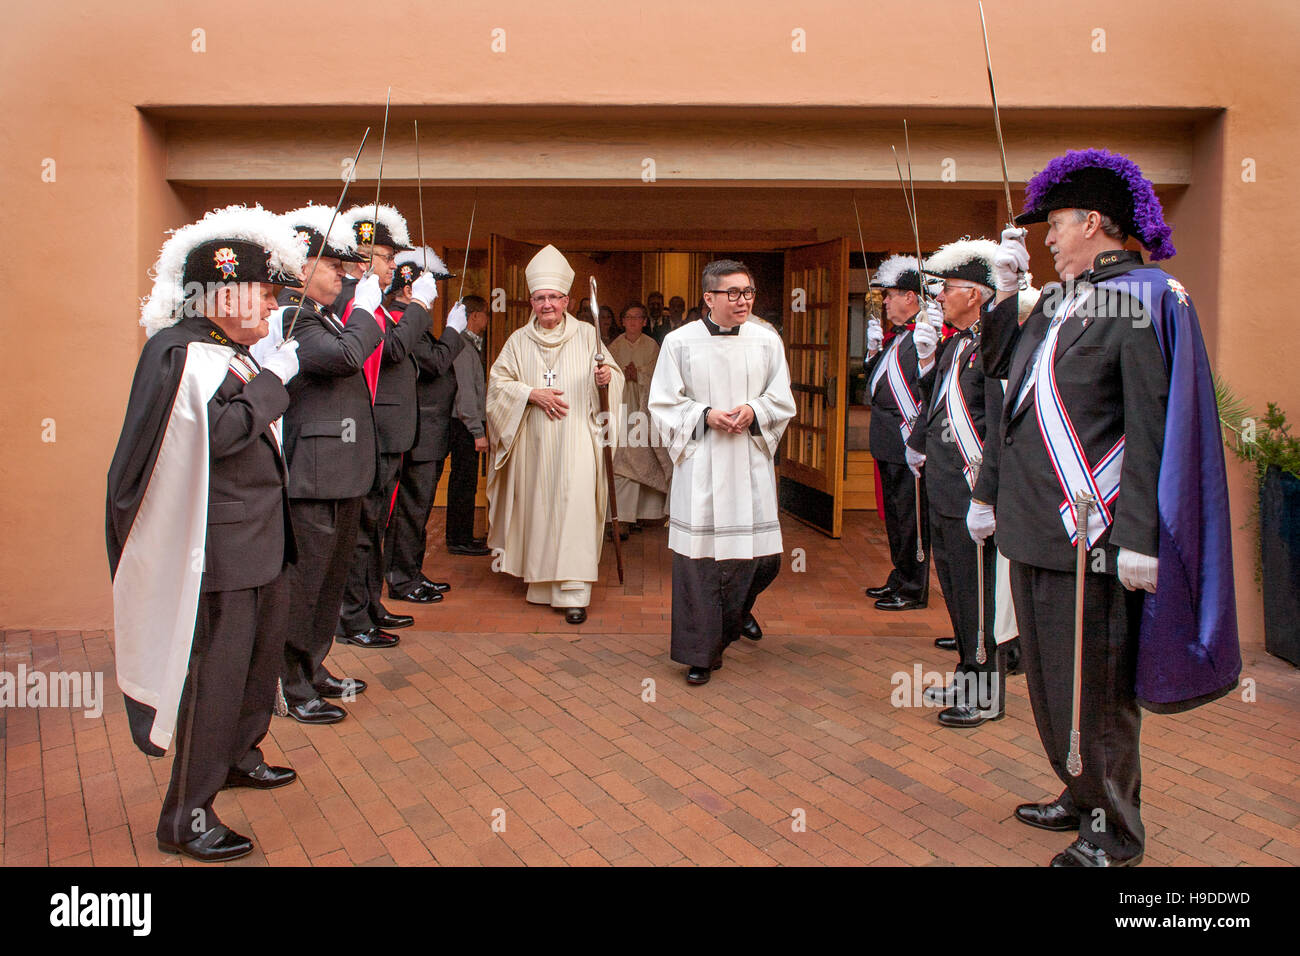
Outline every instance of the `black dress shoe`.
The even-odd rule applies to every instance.
[[[493,552],[483,544],[449,544],[447,544],[447,551],[451,554],[467,556],[484,556],[489,555]]]
[[[1004,656],[1006,664],[1006,671],[1009,676],[1022,673],[1021,664],[1021,650],[1018,636],[998,647],[998,652]]]
[[[894,593],[894,589],[887,584],[877,587],[865,588],[864,593],[869,597],[873,599],[879,599],[888,597]]]
[[[1132,857],[1116,858],[1103,849],[1083,839],[1079,838],[1062,852],[1053,857],[1050,865],[1054,867],[1122,867],[1135,866],[1142,862],[1144,854],[1140,851]]]
[[[340,678],[330,675],[313,686],[322,698],[335,698],[352,697],[365,691],[368,685],[364,680],[352,678]]]
[[[939,649],[951,651],[957,650],[957,641],[955,637],[941,637],[934,640],[934,646]]]
[[[355,634],[337,636],[336,640],[343,644],[349,644],[371,649],[380,649],[389,648],[397,645],[400,639],[397,635],[390,634],[377,627],[373,627],[366,631]]]
[[[753,641],[757,641],[762,639],[763,633],[761,628],[752,614],[749,614],[741,627],[741,633],[747,638]]]
[[[1015,815],[1019,821],[1028,825],[1047,830],[1064,832],[1078,829],[1080,821],[1078,814],[1071,814],[1057,800],[1048,803],[1038,804],[1033,803],[1016,806]]]
[[[874,606],[879,610],[899,611],[925,608],[927,605],[925,601],[906,599],[894,591],[889,596],[876,601]]]
[[[476,537],[472,538],[470,543],[478,547],[487,547],[487,539],[484,537]]]
[[[938,714],[938,721],[942,726],[964,728],[978,726],[984,722],[1002,719],[1005,715],[1005,708],[981,708],[967,705],[951,706]]]
[[[687,682],[696,685],[707,683],[710,679],[711,675],[711,671],[715,671],[722,668],[722,662],[718,661],[709,668],[697,667],[689,667],[686,677]]]
[[[173,843],[168,841],[158,840],[159,851],[172,854],[182,854],[202,862],[222,862],[237,859],[250,854],[254,848],[251,840],[231,830],[222,823],[211,828],[192,840],[182,843]]]
[[[439,593],[446,593],[451,589],[451,585],[446,582],[436,582],[422,575],[421,580],[424,587]]]
[[[585,608],[567,608],[565,614],[566,622],[573,625],[579,625],[583,623],[587,620],[587,613]]]
[[[288,715],[299,722],[307,724],[331,724],[343,720],[347,715],[345,710],[318,697],[303,703],[290,705],[288,709]]]
[[[930,686],[925,688],[923,692],[923,700],[933,706],[953,707],[957,701],[958,684],[954,681],[945,687]]]
[[[246,773],[233,768],[229,772],[223,789],[238,788],[251,788],[265,790],[278,788],[294,782],[297,778],[296,771],[287,767],[273,767],[263,762],[256,768]]]
[[[406,592],[397,591],[390,585],[387,593],[391,599],[414,603],[428,604],[443,601],[443,595],[437,590],[421,584]],[[386,624],[385,626],[401,626],[403,625]],[[398,617],[393,615],[387,615],[391,618]]]
[[[391,629],[402,628],[412,626],[414,622],[414,618],[409,615],[396,615],[388,613],[384,613],[375,620],[375,627],[371,630],[377,630],[387,628]]]

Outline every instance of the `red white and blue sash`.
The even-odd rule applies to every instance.
[[[975,479],[975,472],[972,463],[982,460],[982,442],[977,432],[960,386],[961,363],[964,351],[973,343],[969,337],[962,337],[958,342],[955,355],[949,368],[942,392],[948,411],[948,417],[957,448],[963,460],[963,473],[969,487],[973,490]]]
[[[902,418],[900,429],[904,445],[909,440],[915,421],[919,413],[919,404],[908,385],[898,357],[901,347],[901,336],[899,336],[899,345],[891,349],[885,360],[887,381],[895,402],[900,411]]]
[[[1055,349],[1060,328],[1092,291],[1089,287],[1077,293],[1061,306],[1049,329],[1042,347],[1034,381],[1034,399],[1038,425],[1052,465],[1065,497],[1059,509],[1063,524],[1072,544],[1078,540],[1073,501],[1077,491],[1086,490],[1096,499],[1097,505],[1089,514],[1086,543],[1089,548],[1104,534],[1113,519],[1111,509],[1119,491],[1125,439],[1123,435],[1093,468],[1090,464],[1058,391],[1055,374]]]
[[[252,357],[236,352],[230,362],[230,371],[246,385],[262,370]],[[277,452],[283,457],[282,430],[282,416],[271,422],[269,427],[275,442]]]

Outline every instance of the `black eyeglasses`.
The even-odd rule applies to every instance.
[[[729,302],[736,302],[743,297],[747,301],[751,301],[755,298],[756,290],[753,286],[742,289],[737,288],[705,290],[712,294],[725,294]]]

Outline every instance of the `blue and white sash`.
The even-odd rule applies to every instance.
[[[919,404],[907,384],[898,356],[901,346],[901,335],[900,344],[892,350],[885,360],[887,381],[895,402],[900,411],[902,418],[900,425],[903,443],[906,444],[909,439],[919,412]]]
[[[1089,294],[1087,290],[1063,304],[1047,333],[1036,371],[1034,386],[1035,409],[1039,428],[1052,465],[1065,497],[1058,510],[1072,545],[1078,538],[1073,502],[1077,490],[1087,490],[1097,500],[1097,506],[1089,513],[1086,542],[1089,549],[1103,535],[1113,520],[1111,510],[1119,490],[1125,440],[1123,435],[1095,467],[1091,467],[1059,394],[1054,369],[1056,344],[1060,329],[1064,323]]]
[[[942,393],[948,410],[948,418],[958,450],[963,460],[963,473],[969,488],[974,489],[975,471],[972,462],[982,461],[982,441],[977,432],[960,387],[961,364],[965,349],[974,343],[963,335],[958,341],[954,358],[949,368]]]
[[[230,371],[246,385],[250,382],[253,377],[261,371],[260,367],[252,357],[236,352],[230,362]],[[275,442],[277,452],[283,457],[282,426],[282,416],[269,423],[269,427]]]

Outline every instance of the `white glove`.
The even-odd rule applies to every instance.
[[[458,302],[450,311],[445,322],[447,326],[454,329],[458,332],[464,332],[467,328],[467,316],[466,309],[463,302]]]
[[[263,369],[274,373],[286,386],[299,370],[299,360],[296,354],[299,344],[295,338],[285,342],[265,356],[260,363]]]
[[[417,300],[428,310],[438,297],[437,280],[428,272],[423,272],[412,285],[411,299]]]
[[[880,350],[883,344],[883,329],[879,320],[875,318],[871,318],[867,324],[866,336],[868,353],[872,354]]]
[[[926,318],[928,322],[941,332],[944,320],[944,314],[942,305],[934,299],[932,298],[926,300]]]
[[[916,477],[921,477],[921,467],[926,463],[926,455],[916,451],[905,445],[905,456],[906,462],[909,468]]]
[[[983,543],[996,529],[994,507],[988,504],[984,504],[972,499],[966,519],[969,534],[976,543]]]
[[[940,336],[939,331],[929,321],[917,322],[913,335],[913,340],[915,344],[919,360],[923,363],[928,362],[935,353]]]
[[[1029,256],[1025,243],[1027,230],[1011,226],[1003,231],[1001,244],[994,258],[994,279],[999,291],[1012,292],[1019,290],[1021,274],[1029,272]]]
[[[1140,589],[1153,593],[1156,591],[1158,563],[1158,558],[1120,548],[1117,561],[1117,575],[1122,585],[1130,591]]]
[[[355,290],[353,302],[355,308],[361,309],[375,315],[382,302],[382,292],[377,275],[373,273],[358,282]]]

